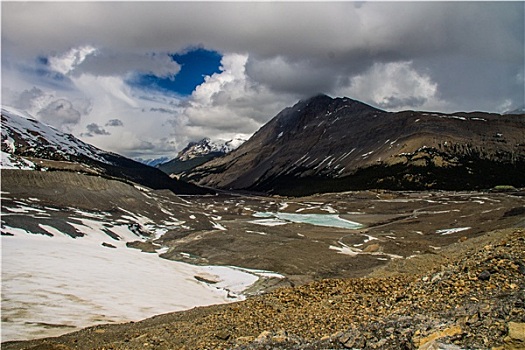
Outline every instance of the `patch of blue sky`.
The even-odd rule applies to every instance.
[[[183,53],[170,55],[181,67],[180,71],[173,79],[167,78],[160,78],[154,75],[148,74],[137,76],[129,83],[136,87],[163,90],[173,92],[181,96],[187,96],[191,95],[195,88],[204,82],[206,76],[221,72],[220,68],[221,64],[222,55],[215,51],[199,48]]]
[[[36,58],[34,65],[26,65],[20,67],[20,71],[30,77],[38,79],[38,84],[40,85],[52,87],[58,89],[70,90],[74,86],[70,78],[62,73],[52,70],[49,66],[49,62],[48,57],[40,56]]]

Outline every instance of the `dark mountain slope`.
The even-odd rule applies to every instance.
[[[134,182],[155,189],[168,189],[179,194],[198,194],[209,193],[209,191],[194,185],[172,179],[159,170],[113,153],[103,151],[76,138],[72,135],[63,133],[51,127],[29,118],[22,113],[9,108],[2,108],[2,141],[1,146],[3,163],[9,163],[11,168],[20,168],[15,164],[20,164],[28,168],[38,170],[61,170],[76,171]],[[1,164],[5,168],[7,164]]]
[[[372,188],[407,189],[464,189],[487,188],[502,184],[525,187],[525,115],[500,115],[477,112],[448,114],[410,111],[389,113],[348,98],[333,99],[324,95],[319,95],[284,110],[264,126],[249,140],[238,149],[223,157],[209,162],[195,169],[187,178],[197,184],[220,188],[245,189],[282,194],[303,195],[318,192],[325,192]]]

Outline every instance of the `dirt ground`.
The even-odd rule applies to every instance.
[[[432,255],[438,253],[443,247],[479,236],[486,232],[501,228],[514,227],[525,227],[525,198],[521,192],[508,193],[472,192],[413,192],[359,191],[298,198],[243,196],[224,196],[194,198],[192,202],[203,211],[212,212],[225,230],[196,231],[182,238],[172,238],[167,234],[161,239],[162,243],[171,247],[164,257],[193,263],[231,265],[274,271],[285,275],[290,286],[322,278],[338,278],[361,277],[392,260],[404,261],[422,254]],[[268,226],[261,225],[253,214],[258,212],[271,212],[313,214],[333,214],[363,225],[357,229],[351,229],[317,226],[301,223],[288,223],[284,225]]]

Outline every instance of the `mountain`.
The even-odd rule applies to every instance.
[[[169,158],[167,157],[151,158],[144,159],[146,158],[142,158],[138,157],[140,158],[134,158],[134,160],[143,164],[153,167],[155,167],[168,161],[169,161]]]
[[[235,151],[201,165],[182,178],[198,184],[217,188],[259,191],[289,195],[303,195],[320,192],[330,192],[371,188],[403,189],[407,190],[426,189],[465,189],[488,188],[499,185],[525,186],[525,115],[503,115],[478,112],[449,114],[417,111],[387,112],[348,98],[334,98],[324,95],[318,95],[285,109],[278,114]]]
[[[226,141],[223,140],[213,141],[209,138],[205,138],[197,142],[191,142],[173,159],[168,162],[159,165],[158,168],[168,174],[178,176],[187,172],[196,167],[216,158],[224,155],[236,149],[247,140],[239,137]]]
[[[72,171],[118,179],[137,183],[155,189],[168,189],[180,194],[200,194],[210,192],[197,186],[180,181],[173,180],[157,169],[137,162],[114,153],[103,151],[78,139],[70,134],[63,133],[34,119],[24,113],[8,107],[3,107],[1,111],[2,131],[1,138],[2,168],[45,170],[53,170]]]
[[[513,115],[518,115],[525,114],[525,106],[522,106],[522,107],[512,110],[506,111],[502,114],[508,115],[512,114]]]

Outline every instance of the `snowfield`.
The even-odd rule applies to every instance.
[[[231,302],[244,299],[242,292],[265,273],[221,266],[198,266],[162,259],[157,254],[144,252],[126,247],[126,241],[137,240],[137,236],[127,229],[115,230],[121,239],[116,241],[100,230],[103,224],[99,221],[83,219],[82,231],[85,237],[73,238],[50,226],[39,225],[43,229],[54,236],[33,234],[21,229],[3,225],[2,230],[2,341],[16,340],[55,336],[89,326],[104,323],[136,321],[159,314],[188,309],[198,306]]]
[[[13,138],[15,134],[27,142],[29,147],[33,147],[36,149],[45,149],[50,152],[62,155],[82,155],[104,163],[111,164],[101,155],[107,153],[68,134],[61,132],[54,128],[39,122],[34,119],[29,115],[25,113],[6,106],[1,107],[2,118],[6,118],[1,131],[3,142],[10,153],[16,152],[16,145]]]
[[[18,157],[13,154],[8,153],[0,151],[1,158],[0,159],[0,169],[11,169],[30,170],[34,170],[35,164],[30,161],[25,159],[21,157]]]

